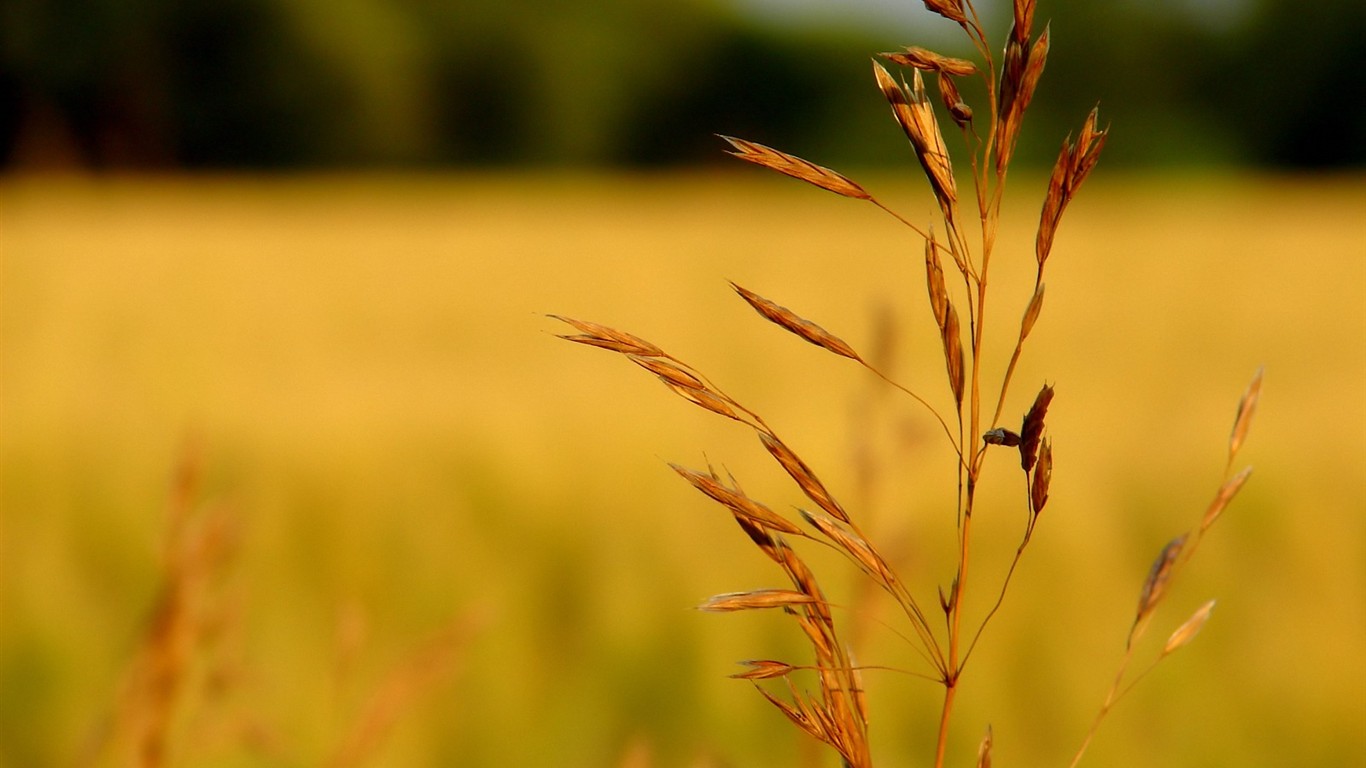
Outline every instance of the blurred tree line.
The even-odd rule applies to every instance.
[[[966,54],[941,20],[925,16],[925,35],[840,25],[836,28],[767,23],[723,0],[316,0],[7,0],[0,12],[0,161],[6,166],[67,165],[103,168],[243,168],[517,165],[666,165],[715,160],[721,153],[714,132],[746,136],[829,164],[886,161],[901,143],[869,73],[869,53],[929,42],[949,53]],[[1096,100],[1115,127],[1106,161],[1139,164],[1251,164],[1295,167],[1366,166],[1366,1],[1249,0],[1247,12],[1218,25],[1183,10],[1178,0],[1041,0],[1039,19],[1052,18],[1053,50],[1021,151],[1025,158],[1050,163],[1060,137],[1075,128]],[[999,16],[1009,3],[980,2]]]

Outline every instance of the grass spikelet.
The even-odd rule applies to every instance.
[[[671,380],[661,377],[661,381],[676,393],[685,399],[707,410],[737,421],[745,421],[734,409],[730,401],[708,389],[700,389],[680,386]]]
[[[883,58],[896,64],[921,70],[955,76],[971,76],[978,72],[977,66],[972,61],[945,56],[918,46],[907,46],[903,52],[878,54]]]
[[[1184,646],[1193,640],[1207,622],[1216,603],[1216,600],[1209,600],[1198,608],[1187,621],[1186,621],[1172,633],[1163,648],[1162,656],[1165,656]]]
[[[562,335],[560,338],[575,342],[619,352],[649,357],[658,357],[664,354],[662,350],[652,344],[632,335],[599,324],[577,320],[559,315],[552,314],[548,316],[566,323],[582,331],[582,335]]]
[[[1210,527],[1215,522],[1242,487],[1252,472],[1252,467],[1248,466],[1222,484],[1214,499],[1209,506],[1203,518],[1199,529],[1202,533]]]
[[[960,332],[958,314],[952,303],[947,303],[946,320],[941,330],[941,337],[949,381],[956,405],[960,411],[963,403],[966,373],[964,363],[963,347]]]
[[[1020,435],[1020,441],[1021,466],[1027,472],[1031,470],[1035,463],[1038,448],[1044,429],[1044,422],[1049,405],[1053,399],[1054,391],[1053,387],[1049,385],[1044,385],[1024,418]]]
[[[776,436],[761,430],[759,436],[765,447],[799,486],[806,496],[818,505],[828,514],[844,523],[850,523],[848,515],[826,489],[808,465],[780,440]]]
[[[1136,615],[1129,636],[1128,645],[1131,645],[1141,631],[1142,626],[1165,594],[1166,586],[1186,542],[1187,536],[1181,535],[1167,543],[1153,563],[1145,580],[1140,596]]]
[[[1014,40],[1023,45],[1027,43],[1031,32],[1035,7],[1035,0],[1013,0],[1013,14],[1010,35]]]
[[[805,182],[842,196],[862,200],[872,200],[871,195],[855,182],[832,170],[800,158],[763,145],[728,136],[720,136],[735,149],[730,154],[738,158]]]
[[[952,21],[966,25],[967,21],[962,0],[924,0],[924,4],[927,9]]]
[[[811,618],[819,620],[824,633],[834,633],[834,621],[827,602],[814,574],[806,563],[789,547],[783,546],[778,553],[778,561],[795,587],[800,591],[817,599],[806,608]]]
[[[1028,336],[1037,321],[1042,309],[1044,296],[1044,284],[1039,282],[1022,318],[1019,341],[1023,342]]]
[[[859,362],[863,362],[859,355],[846,343],[820,326],[795,314],[790,310],[732,282],[733,289],[753,308],[766,319],[815,345],[833,353]]]
[[[1072,147],[1070,134],[1063,142],[1049,179],[1036,236],[1036,261],[1041,271],[1051,251],[1054,238],[1067,200],[1066,196],[1067,188],[1066,184],[1071,162]]]
[[[801,729],[822,742],[826,740],[826,734],[819,722],[815,720],[799,707],[782,700],[771,694],[756,683],[755,686],[759,693],[763,696],[792,722]],[[792,694],[795,701],[802,702],[801,697],[793,687]]]
[[[632,354],[627,354],[628,359],[655,374],[666,382],[680,388],[685,389],[704,390],[708,388],[701,379],[678,364],[661,357],[649,357]]]
[[[965,102],[952,76],[939,71],[936,78],[942,102],[956,124],[961,128],[966,129],[971,122],[974,114],[970,105]]]
[[[1108,129],[1098,129],[1098,109],[1093,109],[1089,114],[1076,142],[1072,143],[1070,136],[1064,141],[1049,182],[1036,239],[1036,258],[1040,271],[1049,256],[1056,231],[1064,211],[1098,161],[1108,135]]]
[[[926,96],[920,70],[914,70],[910,87],[899,84],[884,67],[874,61],[874,72],[880,89],[891,106],[894,116],[909,140],[942,209],[948,217],[957,202],[957,190],[949,155],[931,105]]]
[[[1051,442],[1045,437],[1041,443],[1037,463],[1033,471],[1031,484],[1030,505],[1035,516],[1044,508],[1049,496],[1049,488],[1051,484],[1052,461]]]
[[[999,105],[1001,117],[995,139],[996,145],[996,167],[998,174],[1004,174],[1010,163],[1018,138],[1023,116],[1031,101],[1044,68],[1050,45],[1050,33],[1047,27],[1032,45],[1013,35],[1007,46],[1006,63],[1003,71]]]
[[[943,333],[948,321],[949,299],[942,265],[938,253],[939,247],[932,232],[925,245],[926,282],[931,308],[937,325]]]
[[[784,662],[769,660],[747,660],[739,663],[748,668],[744,671],[730,675],[731,679],[742,679],[755,680],[785,677],[797,668]]]
[[[729,612],[747,610],[775,608],[783,608],[815,602],[817,598],[802,592],[780,589],[761,589],[749,591],[726,593],[711,597],[697,608],[709,612]]]
[[[894,590],[898,579],[888,564],[862,537],[841,527],[838,523],[819,513],[801,510],[802,517],[811,525],[846,554],[863,570],[874,577],[888,590]]]
[[[1231,462],[1244,442],[1259,400],[1264,368],[1259,368],[1240,400],[1230,438],[1228,455]]]
[[[993,745],[993,736],[991,728],[989,724],[987,730],[979,746],[977,761],[977,768],[991,768],[992,762],[991,754]]]
[[[804,531],[796,525],[759,502],[752,499],[737,490],[727,487],[714,477],[674,464],[669,464],[675,471],[701,492],[730,509],[734,514],[745,518],[762,528],[795,535],[805,535]]]

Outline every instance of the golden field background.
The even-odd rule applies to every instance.
[[[805,658],[796,634],[779,616],[710,616],[688,610],[709,594],[779,584],[726,515],[674,477],[664,462],[725,464],[753,494],[781,509],[800,500],[743,429],[686,405],[619,358],[559,341],[549,311],[630,329],[693,364],[773,424],[843,500],[905,556],[905,574],[927,604],[949,571],[951,464],[926,415],[841,361],[772,328],[729,292],[731,279],[814,319],[862,350],[890,334],[897,378],[942,403],[948,399],[925,296],[920,245],[884,213],[758,173],[714,176],[532,176],[94,179],[10,178],[0,186],[0,763],[15,766],[123,764],[115,746],[102,749],[156,602],[174,466],[195,445],[203,478],[196,498],[231,519],[236,552],[212,594],[222,608],[211,659],[191,660],[210,693],[188,689],[174,724],[170,765],[793,766],[810,750],[748,685],[725,679],[740,658]],[[1241,458],[1257,470],[1172,593],[1149,634],[1149,652],[1204,599],[1220,600],[1200,639],[1167,660],[1108,719],[1084,764],[1101,766],[1348,765],[1366,761],[1366,180],[1099,175],[1068,211],[1049,265],[1047,302],[1006,406],[1013,422],[1045,380],[1058,388],[1049,417],[1056,463],[1051,501],[1024,564],[969,670],[956,715],[953,763],[966,766],[991,722],[998,766],[1066,765],[1111,680],[1146,569],[1164,542],[1196,521],[1219,482],[1235,403],[1258,365],[1267,367],[1259,414]],[[869,673],[875,746],[887,765],[923,765],[930,757],[939,690],[910,676]],[[988,322],[1008,338],[1026,301],[1040,179],[1017,178],[994,271]],[[980,585],[994,584],[1024,522],[1005,461],[981,522]],[[932,203],[912,178],[873,177],[864,184],[907,216],[928,222]],[[861,660],[915,669],[916,657],[893,633],[872,624]],[[420,654],[453,621],[461,636],[440,664]],[[356,736],[375,723],[373,750]]]

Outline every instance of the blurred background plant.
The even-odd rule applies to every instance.
[[[676,165],[717,161],[713,133],[763,136],[778,146],[798,146],[830,163],[855,164],[887,156],[895,140],[871,129],[880,106],[855,84],[869,52],[896,49],[912,37],[957,53],[948,29],[916,3],[876,0],[834,4],[803,0],[603,0],[569,4],[544,0],[204,0],[11,0],[0,14],[0,156],[7,167],[66,165],[127,168],[280,168],[372,166]],[[1366,6],[1356,0],[1325,0],[1306,7],[1295,0],[1161,0],[1157,2],[1058,0],[1048,8],[1056,33],[1071,43],[1048,62],[1051,87],[1041,95],[1021,156],[1042,164],[1052,161],[1052,143],[1095,94],[1121,131],[1112,146],[1109,163],[1134,165],[1247,164],[1289,167],[1359,166],[1366,162],[1366,103],[1359,73],[1366,69]],[[1000,18],[1002,3],[982,3],[989,23]]]

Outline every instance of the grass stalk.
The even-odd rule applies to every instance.
[[[1062,215],[1098,161],[1108,133],[1092,110],[1075,136],[1065,139],[1046,188],[1034,245],[1035,277],[999,387],[991,391],[985,377],[993,328],[986,313],[994,290],[990,278],[1010,166],[1024,117],[1042,74],[1051,42],[1049,27],[1034,35],[1035,0],[1015,0],[1002,59],[994,60],[991,41],[971,0],[924,0],[927,9],[961,26],[978,58],[972,62],[914,46],[880,56],[873,66],[874,79],[908,141],[937,205],[935,225],[920,224],[887,206],[858,183],[836,171],[756,142],[724,136],[736,157],[846,198],[869,202],[905,226],[924,248],[928,302],[940,339],[952,418],[927,395],[895,382],[839,336],[790,309],[737,284],[734,290],[764,319],[831,354],[852,360],[924,409],[939,424],[954,454],[956,552],[949,587],[937,590],[944,624],[932,623],[889,558],[802,458],[753,410],[736,401],[691,366],[635,335],[593,323],[552,315],[577,330],[564,339],[622,354],[692,404],[748,426],[816,508],[792,520],[744,493],[737,482],[716,472],[673,467],[697,489],[728,510],[755,546],[782,570],[787,586],[717,596],[702,607],[715,611],[778,609],[793,619],[811,646],[814,664],[777,661],[748,662],[747,680],[796,727],[837,752],[844,766],[872,766],[866,703],[842,623],[836,622],[815,574],[788,541],[814,542],[839,552],[897,606],[911,629],[902,636],[929,670],[909,673],[935,680],[943,689],[933,754],[935,768],[948,764],[956,699],[975,648],[1002,605],[1049,497],[1053,460],[1045,418],[1055,390],[1046,383],[1023,414],[1018,431],[1001,426],[1011,384],[1043,305],[1045,269]],[[1075,766],[1113,706],[1147,670],[1124,685],[1137,645],[1171,579],[1186,565],[1206,531],[1245,482],[1248,471],[1228,475],[1245,435],[1260,386],[1260,372],[1239,406],[1223,484],[1197,527],[1165,547],[1147,578],[1117,677],[1074,759]],[[1024,483],[1025,530],[1001,582],[994,590],[974,585],[973,518],[990,451],[1016,449]],[[962,226],[958,182],[943,134],[941,108],[963,135],[981,240],[974,251]],[[977,120],[955,84],[961,78],[981,78],[986,92],[985,120]],[[1190,640],[1209,617],[1210,602],[1176,631],[1153,664]],[[990,765],[991,728],[978,750],[978,766]],[[792,678],[803,673],[814,675],[819,688],[807,693]],[[987,608],[979,622],[964,620],[971,600]],[[925,85],[928,77],[936,80],[940,109]],[[786,685],[775,692],[762,685],[780,679]],[[900,69],[894,76],[882,61]]]

